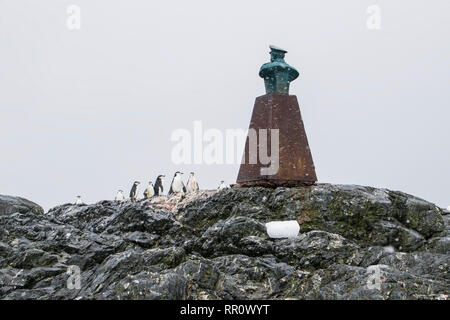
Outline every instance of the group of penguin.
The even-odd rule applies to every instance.
[[[199,190],[199,186],[196,180],[194,172],[190,172],[190,174],[186,186],[182,179],[183,172],[176,171],[174,175],[170,187],[168,194],[169,196],[177,194],[191,193],[195,192]],[[154,196],[158,196],[162,195],[164,191],[163,182],[165,175],[158,175],[154,185],[151,180],[143,193],[145,199],[149,199]],[[135,181],[132,186],[130,191],[129,198],[132,202],[138,199],[140,181]],[[116,195],[115,200],[118,201],[124,201],[125,197],[123,191],[119,190]],[[219,190],[227,188],[223,180],[217,189]]]
[[[168,196],[170,196],[178,194],[191,193],[195,192],[199,190],[199,186],[195,178],[194,172],[190,172],[190,174],[186,186],[182,179],[183,172],[176,171],[174,175],[169,189]],[[154,185],[151,180],[143,193],[145,199],[150,199],[151,197],[158,196],[162,195],[164,191],[163,182],[165,175],[158,175]],[[133,201],[137,200],[139,196],[139,187],[140,183],[139,181],[135,181],[132,186],[130,191],[129,198],[132,202]],[[126,199],[123,190],[118,190],[118,191],[115,197],[115,201],[125,201]],[[217,190],[222,190],[228,187],[222,179]],[[77,196],[75,204],[83,204],[83,201],[81,200],[81,196]]]

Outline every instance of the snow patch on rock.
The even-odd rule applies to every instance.
[[[295,237],[299,234],[300,228],[300,227],[297,221],[293,220],[289,221],[274,221],[267,223],[266,224],[267,234],[268,232],[269,237],[274,238],[290,238]]]

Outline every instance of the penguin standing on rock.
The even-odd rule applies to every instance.
[[[82,205],[83,203],[82,199],[81,201],[81,196],[78,195],[75,203],[77,205]]]
[[[219,191],[223,189],[229,188],[228,187],[223,180],[222,180],[218,188]]]
[[[122,190],[118,190],[118,191],[115,197],[115,201],[124,201],[125,199],[125,197]]]
[[[138,194],[138,188],[140,183],[139,181],[135,181],[131,189],[130,194],[130,200],[132,201],[137,200]]]
[[[186,188],[186,192],[189,193],[195,192],[199,190],[199,186],[195,178],[194,173],[195,172],[191,172],[189,178],[187,182]]]
[[[154,195],[154,187],[152,182],[150,181],[147,187],[144,192],[144,198],[149,199]]]
[[[157,196],[158,196],[162,195],[163,191],[163,177],[164,179],[165,175],[158,175],[158,176],[155,183],[154,188],[154,195]]]
[[[186,188],[182,180],[182,179],[181,175],[184,174],[178,171],[174,174],[174,175],[170,188],[168,195],[170,195],[180,193],[184,193],[186,192]]]

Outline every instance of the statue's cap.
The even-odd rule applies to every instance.
[[[272,51],[282,52],[283,53],[287,53],[287,51],[276,46],[272,45],[269,46]]]

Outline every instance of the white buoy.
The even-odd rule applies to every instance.
[[[289,221],[274,221],[267,223],[266,222],[266,226],[267,232],[270,238],[290,238],[295,237],[299,234],[300,230],[300,227],[297,221],[293,220]]]
[[[450,213],[450,206],[448,206],[447,208],[447,212],[448,210]]]

